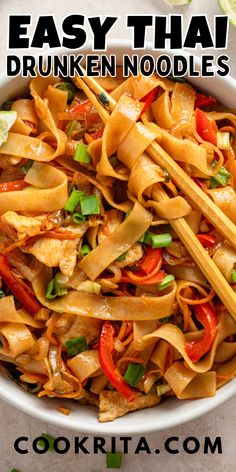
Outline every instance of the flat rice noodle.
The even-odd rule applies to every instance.
[[[97,373],[100,368],[100,365],[98,357],[98,351],[96,350],[89,350],[78,354],[71,359],[67,361],[67,364],[75,376],[82,382],[89,377]]]
[[[132,169],[135,164],[137,160],[144,152],[147,147],[156,139],[160,139],[161,137],[160,133],[156,130],[152,130],[139,122],[133,126],[127,135],[123,140],[119,146],[117,150],[117,157],[128,169]]]
[[[156,212],[159,217],[164,218],[168,218],[168,220],[176,219],[177,218],[184,217],[187,215],[191,213],[192,209],[191,207],[183,197],[179,196],[171,198],[164,200],[164,199],[159,202],[151,200],[148,201],[146,205],[147,208],[152,207]]]
[[[145,202],[143,198],[143,195],[147,189],[156,183],[165,181],[161,167],[154,163],[147,153],[143,153],[136,161],[132,169],[129,180],[128,185],[128,190],[140,203],[145,205]]]
[[[174,282],[168,292],[159,296],[152,296],[149,294],[144,294],[139,297],[111,297],[74,291],[70,291],[66,296],[50,301],[45,298],[46,288],[48,283],[52,276],[51,270],[45,267],[36,279],[32,283],[35,294],[42,305],[58,313],[65,313],[78,315],[91,318],[115,321],[125,321],[132,320],[136,321],[149,320],[156,320],[170,315],[173,311],[173,306],[175,301],[176,285]]]
[[[208,193],[212,198],[214,202],[225,214],[235,225],[236,223],[236,194],[233,188],[229,186],[225,186],[225,187],[213,189],[208,189]]]
[[[217,380],[217,388],[218,388],[225,384],[234,378],[236,374],[236,355],[235,357],[227,362],[226,362],[220,366],[219,367],[216,372]]]
[[[216,170],[211,167],[208,163],[208,153],[206,148],[200,146],[196,143],[188,139],[179,139],[172,135],[166,131],[158,127],[158,130],[160,130],[162,136],[161,143],[161,147],[175,160],[187,164],[191,165],[195,167],[207,176],[211,176],[216,175]]]
[[[176,122],[183,120],[190,122],[193,114],[196,95],[196,93],[190,85],[186,84],[175,83],[175,85],[170,99],[169,91],[165,91],[158,99],[153,102],[152,106],[152,110],[156,123],[161,127],[166,129],[170,129],[174,126]]]
[[[25,180],[30,186],[26,187],[22,190],[3,193],[0,193],[0,215],[8,211],[25,211],[46,212],[55,211],[63,208],[68,198],[67,181],[67,176],[59,170],[51,166],[37,162],[36,161],[26,175]]]
[[[126,252],[131,248],[146,231],[149,227],[152,220],[152,215],[137,202],[136,202],[130,214],[120,225],[118,229],[111,234],[104,240],[93,250],[85,257],[80,261],[79,266],[87,275],[91,280],[95,280],[109,265],[121,255]]]
[[[189,84],[176,82],[171,98],[171,102],[172,106],[171,110],[171,114],[175,122],[182,120],[190,122],[193,115],[196,96],[196,92]]]
[[[20,99],[13,102],[11,109],[17,112],[17,118],[15,122],[11,128],[11,132],[16,133],[22,134],[28,136],[32,131],[32,127],[25,123],[24,120],[28,121],[32,123],[37,127],[38,125],[38,121],[37,116],[34,109],[34,104],[33,100],[29,99]]]
[[[185,219],[187,223],[195,234],[199,233],[200,229],[201,216],[202,216],[201,212],[197,210],[192,210],[185,218]]]
[[[162,128],[167,129],[169,129],[173,127],[175,122],[173,117],[171,113],[171,105],[170,96],[168,91],[166,91],[152,103],[152,110],[154,117],[155,122]]]
[[[166,380],[178,399],[186,399],[197,398],[210,397],[215,395],[216,391],[216,372],[212,371],[207,372],[203,373],[196,373],[182,362],[181,361],[177,361],[172,364],[172,366],[165,372],[164,376],[165,380]]]
[[[146,96],[150,91],[159,86],[165,90],[172,91],[175,85],[173,81],[165,78],[161,78],[154,74],[150,77],[146,77],[140,74],[139,76],[135,77],[132,76],[125,81],[118,87],[112,91],[111,96],[116,100],[118,100],[122,94],[126,93],[130,95],[135,99],[140,100]]]
[[[4,340],[4,347],[0,348],[0,353],[8,357],[13,358],[17,357],[24,352],[32,348],[35,342],[33,335],[27,326],[21,323],[7,322],[9,323],[0,323],[0,337],[2,336]]]
[[[175,276],[175,278],[185,280],[191,282],[197,283],[203,286],[208,286],[207,280],[200,270],[196,265],[192,267],[190,266],[178,265],[174,265],[172,266],[168,266],[168,272],[169,272]]]
[[[186,340],[191,341],[192,339],[196,339],[196,334],[198,337],[198,332],[188,333],[187,339],[183,332],[176,326],[174,324],[166,323],[159,328],[151,334],[147,335],[140,339],[140,350],[142,341],[146,342],[146,341],[154,338],[157,339],[164,339],[174,347],[182,356],[188,366],[195,372],[199,373],[203,373],[209,371],[213,365],[215,353],[218,346],[223,340],[232,334],[236,334],[236,323],[227,312],[222,314],[220,321],[217,327],[217,334],[211,349],[204,357],[204,358],[195,363],[191,361],[185,350],[185,346]]]
[[[232,123],[232,124],[236,129],[236,118],[235,114],[228,112],[223,112],[211,111],[213,112],[208,112],[207,115],[209,119],[217,121],[228,120]]]
[[[0,146],[0,154],[7,154],[23,158],[31,159],[36,161],[47,162],[64,153],[67,141],[67,137],[63,131],[57,128],[53,115],[49,108],[49,103],[47,99],[43,98],[48,86],[54,84],[57,80],[51,77],[45,79],[39,76],[31,80],[30,85],[30,92],[34,99],[35,109],[38,117],[42,120],[53,136],[57,143],[57,147],[55,149],[40,139],[35,137],[26,136],[16,133],[11,132],[9,133],[7,142]],[[56,88],[55,90],[54,94],[57,94]]]
[[[67,106],[68,94],[68,92],[52,86],[53,85],[49,84],[43,95],[43,98],[46,98],[49,102],[49,107],[52,111],[57,113],[64,112]]]
[[[236,342],[225,342],[223,341],[217,348],[214,360],[215,363],[221,363],[226,362],[236,355]]]
[[[42,328],[43,324],[36,320],[24,309],[22,309],[16,310],[13,296],[8,296],[1,299],[0,300],[0,323],[6,323],[8,322],[25,324],[34,328]]]
[[[231,273],[235,266],[236,262],[236,253],[235,249],[231,247],[229,243],[225,242],[221,247],[217,249],[212,258],[214,262],[229,283],[232,283]]]
[[[101,158],[97,165],[97,172],[102,175],[111,176],[121,180],[128,180],[128,176],[115,171],[109,161],[109,157],[114,154],[122,141],[129,132],[140,115],[144,104],[134,100],[125,94],[120,97],[115,108],[105,126],[102,142],[102,151]]]

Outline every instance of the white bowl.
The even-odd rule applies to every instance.
[[[64,402],[72,410],[70,416],[65,416],[55,410],[58,406],[64,403],[59,399],[39,399],[35,396],[27,393],[10,380],[1,368],[0,385],[0,396],[3,400],[22,411],[43,421],[68,429],[94,434],[98,433],[103,435],[108,434],[137,434],[161,430],[182,424],[208,412],[218,406],[236,393],[236,378],[218,390],[215,397],[205,399],[180,401],[176,399],[168,399],[156,407],[131,413],[110,423],[99,423],[97,417],[97,410],[92,407],[77,405],[76,401]],[[211,94],[228,107],[236,107],[236,81],[230,77],[223,78],[217,75],[211,78],[190,78],[189,81],[196,87]],[[21,93],[26,87],[29,80],[21,77],[9,78],[1,76],[0,81],[0,103]],[[122,63],[122,54],[132,53],[129,41],[109,41],[108,52],[117,56],[117,64]],[[150,43],[145,51],[141,51],[140,56],[146,53],[159,55],[153,52]],[[83,51],[83,55],[91,52],[91,45],[87,44]],[[200,60],[196,57],[196,68],[200,71]],[[60,54],[68,52],[60,50]],[[171,52],[165,51],[171,56]]]

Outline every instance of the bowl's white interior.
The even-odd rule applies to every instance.
[[[74,401],[63,403],[72,409],[70,416],[65,416],[56,411],[56,406],[63,404],[61,400],[39,399],[35,396],[27,393],[15,384],[1,370],[0,383],[0,397],[13,406],[41,420],[66,428],[89,433],[110,434],[126,434],[156,431],[175,426],[195,418],[215,408],[236,393],[236,378],[217,391],[216,397],[189,401],[181,401],[174,399],[170,399],[153,408],[131,413],[110,423],[99,423],[97,419],[97,411],[94,407],[81,406]],[[236,107],[236,81],[229,77],[223,78],[217,75],[212,78],[190,78],[189,81],[197,88],[209,93],[230,108]],[[19,77],[9,78],[1,76],[0,81],[0,103],[10,98],[21,94],[28,84],[29,79]],[[110,41],[108,52],[117,56],[117,64],[122,63],[122,54],[132,53],[129,43],[125,41]],[[83,51],[83,55],[91,52],[91,48],[89,44]],[[144,53],[154,54],[150,46]],[[199,58],[195,58],[198,71],[200,66]],[[171,56],[171,52],[166,52]],[[144,51],[139,54],[143,55]]]

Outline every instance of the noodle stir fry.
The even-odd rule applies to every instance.
[[[131,411],[154,406],[168,397],[176,397],[181,400],[214,396],[217,390],[236,375],[236,323],[171,225],[175,219],[184,218],[202,246],[232,288],[236,290],[236,249],[202,213],[196,202],[191,202],[165,168],[160,167],[149,155],[148,148],[152,142],[157,142],[228,218],[236,225],[236,172],[235,149],[236,115],[226,110],[212,97],[199,93],[185,81],[177,82],[172,77],[165,79],[156,76],[123,78],[119,68],[116,78],[98,78],[97,82],[116,100],[116,106],[104,124],[98,110],[82,90],[78,78],[71,80],[38,77],[31,80],[28,96],[9,101],[1,106],[0,121],[10,123],[4,134],[0,148],[0,274],[1,278],[0,305],[0,360],[8,374],[24,389],[41,397],[73,399],[82,404],[97,405],[99,422],[111,421]],[[65,401],[59,411],[68,415],[72,404],[67,408]],[[107,96],[100,94],[100,105],[108,106]]]

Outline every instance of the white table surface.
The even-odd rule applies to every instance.
[[[202,450],[194,455],[189,455],[183,452],[177,455],[170,455],[164,452],[157,456],[143,453],[134,456],[134,450],[137,440],[134,436],[130,454],[123,458],[122,471],[139,472],[145,470],[149,472],[159,471],[166,472],[199,472],[204,470],[222,472],[233,472],[235,467],[236,405],[236,399],[233,398],[214,411],[196,420],[179,427],[159,433],[147,434],[146,438],[151,448],[162,447],[166,438],[170,436],[178,436],[180,441],[189,436],[195,436],[203,444],[205,436],[209,436],[213,439],[217,436],[222,437],[223,455],[205,455]],[[0,72],[4,72],[7,49],[7,14],[33,14],[33,25],[38,15],[54,14],[59,26],[63,17],[73,13],[88,15],[118,15],[122,17],[109,36],[113,38],[130,38],[130,31],[125,28],[125,17],[126,13],[153,14],[183,13],[185,26],[192,14],[207,14],[211,25],[213,21],[213,15],[220,13],[216,0],[193,0],[191,5],[184,7],[176,7],[173,11],[161,0],[88,0],[84,1],[76,0],[0,0],[0,23],[1,29],[0,52]],[[33,453],[31,447],[28,455],[20,455],[15,452],[13,445],[16,438],[20,436],[27,436],[32,440],[43,432],[47,432],[55,437],[66,436],[71,440],[76,434],[41,422],[30,417],[20,412],[0,401],[1,426],[0,431],[0,472],[8,472],[15,467],[22,472],[60,472],[64,471],[97,472],[105,471],[105,457],[101,455],[82,455],[76,456],[73,451],[61,456],[54,453],[41,456]],[[235,44],[236,40],[236,29],[230,27],[227,53],[230,57],[231,75],[236,78]],[[92,436],[89,440],[90,448],[92,445]],[[23,53],[18,49],[17,54]]]

